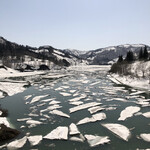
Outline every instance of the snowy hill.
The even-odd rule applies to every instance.
[[[119,55],[123,55],[123,57],[125,57],[127,52],[130,51],[134,51],[132,52],[138,53],[140,51],[141,47],[143,48],[146,46],[143,44],[124,44],[126,45],[112,46],[108,47],[90,51],[85,54],[82,55],[83,58],[89,60],[90,64],[98,65],[101,64],[111,64],[117,60]],[[147,48],[150,50],[150,47]]]

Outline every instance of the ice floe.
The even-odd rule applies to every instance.
[[[59,101],[53,100],[48,104],[50,105],[62,103]]]
[[[71,94],[69,93],[61,92],[59,93],[63,96],[71,96]]]
[[[80,101],[74,101],[76,102],[71,102],[68,104],[76,105],[76,106],[84,103]]]
[[[68,127],[62,126],[60,126],[58,127],[50,132],[50,133],[43,137],[43,138],[52,140],[56,139],[61,140],[62,139],[63,140],[67,140],[68,138]]]
[[[122,139],[126,141],[128,141],[129,137],[130,139],[131,134],[129,130],[126,126],[119,124],[112,123],[108,123],[106,124],[102,124],[102,126],[106,128],[118,136]]]
[[[34,136],[30,136],[26,138],[29,140],[29,141],[32,147],[33,146],[38,145],[42,140],[42,135],[36,135]]]
[[[41,113],[46,111],[50,111],[56,109],[63,107],[57,104],[54,105],[50,106],[45,109],[39,111],[41,112]]]
[[[150,132],[149,134],[143,133],[144,134],[140,134],[140,137],[145,141],[150,142]]]
[[[61,111],[57,110],[53,110],[49,112],[49,113],[61,116],[65,117],[70,118],[70,116],[66,114]]]
[[[150,112],[145,112],[147,113],[143,113],[142,115],[147,118],[150,118]]]
[[[98,106],[94,106],[96,107],[92,107],[87,110],[92,114],[105,109],[105,108]]]
[[[34,120],[28,120],[27,119],[26,124],[34,125],[38,125],[43,123],[42,122]]]
[[[76,97],[72,99],[68,100],[71,102],[78,101],[84,98],[86,98],[86,95],[81,95],[80,97]]]
[[[100,105],[101,105],[101,103],[93,102],[89,103],[88,103],[77,106],[69,109],[70,113],[71,113],[84,109],[95,106]]]
[[[21,119],[17,119],[18,122],[23,121],[31,120],[33,118],[23,118]]]
[[[106,143],[109,143],[110,141],[109,137],[107,136],[99,136],[91,135],[85,134],[87,135],[84,135],[88,142],[90,146],[90,147],[94,147],[98,145],[102,145]]]
[[[81,138],[77,137],[70,137],[70,139],[68,140],[79,142],[83,142],[85,141]]]
[[[28,95],[24,97],[24,100],[27,100],[32,97],[32,95]]]
[[[49,96],[47,95],[42,95],[40,96],[36,96],[31,100],[30,104],[34,103],[38,101],[42,98]]]
[[[7,145],[7,148],[11,150],[13,149],[17,149],[22,148],[25,144],[27,140],[27,137],[26,136],[18,140],[16,140],[12,142]]]
[[[79,134],[80,133],[77,127],[74,123],[71,123],[69,127],[69,134],[72,135]]]
[[[119,118],[117,119],[120,120],[124,120],[128,118],[134,116],[132,115],[140,111],[140,107],[134,106],[128,106],[130,107],[126,107],[121,113]]]
[[[91,118],[87,117],[81,120],[77,123],[77,125],[86,124],[84,123],[94,122],[106,119],[106,114],[104,113],[99,113],[92,115],[92,117]]]

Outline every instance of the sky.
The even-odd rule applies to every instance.
[[[32,46],[37,47],[44,45],[50,45],[56,48],[60,49],[64,49],[71,48],[69,49],[88,50],[92,50],[105,47],[118,45],[125,44],[145,44],[150,45],[150,0],[0,0],[0,35],[10,41],[15,42],[19,44]]]

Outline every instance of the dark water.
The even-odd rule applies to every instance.
[[[59,93],[62,91],[56,91],[57,87],[66,86],[69,88],[63,88],[64,92],[70,93],[70,90],[76,90],[79,96],[86,93],[87,97],[81,100],[85,103],[92,102],[101,102],[104,108],[108,108],[115,104],[116,110],[103,110],[102,112],[106,113],[107,119],[102,121],[98,121],[93,123],[89,123],[77,126],[79,130],[83,135],[88,134],[103,136],[109,136],[110,140],[111,140],[110,144],[100,145],[96,147],[92,148],[89,145],[86,140],[84,143],[76,142],[68,140],[67,141],[59,140],[49,140],[43,139],[41,143],[37,146],[31,147],[28,141],[22,149],[25,150],[33,149],[46,150],[50,149],[59,150],[87,150],[91,149],[96,150],[102,149],[103,150],[134,150],[138,148],[143,149],[150,148],[150,143],[146,142],[141,139],[137,139],[136,135],[137,136],[142,133],[150,133],[150,125],[149,127],[150,120],[146,118],[141,115],[131,117],[124,121],[118,121],[119,115],[120,117],[120,112],[128,106],[141,106],[133,103],[137,101],[136,98],[128,97],[132,90],[128,87],[118,86],[111,82],[107,77],[105,71],[101,71],[92,73],[86,72],[71,72],[72,76],[67,77],[59,79],[54,81],[44,80],[40,81],[39,83],[28,88],[23,92],[10,97],[7,97],[1,100],[2,107],[8,109],[9,113],[9,120],[14,127],[20,131],[21,131],[21,135],[16,139],[19,139],[24,136],[28,133],[31,135],[42,135],[44,136],[50,132],[54,129],[59,126],[68,126],[72,123],[76,123],[80,120],[86,117],[91,117],[91,115],[87,109],[81,110],[70,114],[68,109],[74,107],[73,105],[69,104],[68,100],[74,98],[73,96],[63,96]],[[43,121],[42,120],[43,124],[32,128],[28,128],[26,121],[21,122],[17,122],[17,118],[29,118],[28,114],[34,110],[33,114],[38,114],[38,117],[32,117],[33,120],[39,120],[44,117],[40,115],[40,110],[46,109],[49,105],[49,101],[43,106],[36,106],[42,103],[41,101],[35,102],[37,103],[30,104],[31,99],[35,96],[41,95],[50,94],[46,98],[40,99],[42,100],[50,98],[55,98],[59,101],[62,108],[58,109],[70,115],[70,118],[66,118],[59,116],[49,114],[48,111],[42,114],[48,114],[50,118]],[[118,123],[124,125],[129,129],[134,128],[131,131],[131,137],[128,142],[124,141],[113,134],[105,128],[101,126],[101,123]],[[120,98],[127,99],[129,102],[114,101],[115,98]],[[144,97],[149,98],[149,94],[144,93],[143,95],[138,95],[140,99]],[[145,112],[150,111],[149,107],[141,108],[141,112]],[[31,94],[34,95],[27,100],[24,100],[24,97]],[[20,128],[23,124],[26,128]],[[35,109],[31,108],[35,105]],[[83,82],[86,80],[88,83]],[[85,100],[89,99],[89,101]]]

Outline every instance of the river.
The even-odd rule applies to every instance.
[[[22,149],[26,150],[33,149],[46,150],[50,149],[59,150],[87,150],[91,149],[98,150],[100,149],[105,150],[134,150],[138,148],[143,149],[150,148],[149,143],[137,138],[141,133],[150,133],[149,119],[141,115],[134,115],[124,121],[118,121],[118,119],[122,110],[129,106],[137,106],[141,108],[140,112],[144,113],[145,112],[149,111],[149,107],[141,107],[141,105],[137,104],[137,100],[142,99],[149,98],[149,94],[144,93],[134,96],[130,93],[135,93],[138,91],[132,88],[114,84],[107,76],[108,69],[105,67],[95,71],[70,70],[69,73],[66,77],[60,78],[56,80],[42,79],[34,84],[28,88],[24,92],[2,99],[1,102],[2,108],[6,108],[9,113],[8,119],[13,127],[22,132],[17,139],[19,139],[27,135],[40,135],[44,136],[51,132],[51,131],[59,126],[65,126],[69,127],[70,124],[73,123],[77,124],[77,122],[86,117],[91,117],[90,112],[86,109],[81,110],[71,113],[69,111],[70,107],[71,108],[76,106],[70,103],[69,100],[77,97],[84,96],[80,101],[84,104],[94,102],[103,103],[99,106],[101,106],[105,109],[100,112],[104,112],[106,114],[107,118],[103,120],[84,124],[77,126],[79,130],[82,135],[88,134],[102,136],[108,136],[110,140],[109,144],[99,145],[95,147],[90,147],[87,141],[82,142],[70,141],[69,138],[72,137],[68,135],[68,140],[53,140],[43,139],[39,145],[31,147],[29,142],[26,143]],[[131,136],[128,141],[125,141],[115,135],[107,129],[102,126],[103,123],[117,123],[126,126],[129,130],[130,128]],[[49,101],[45,101],[48,99],[52,99],[53,97],[55,101],[59,101],[59,106],[63,107],[57,108],[71,117],[67,118],[49,113],[49,111],[44,111],[47,107],[51,105]],[[25,118],[29,118],[30,116],[34,120],[42,122],[42,124],[33,127],[26,123],[26,121],[17,121],[17,119]],[[31,104],[31,100],[36,96],[40,96],[41,95],[45,95],[47,96],[42,98],[38,101]],[[25,96],[29,95],[33,95],[26,100],[25,101]],[[57,71],[61,74],[68,74],[64,71],[62,72]],[[45,116],[43,116],[48,114],[49,118]]]

